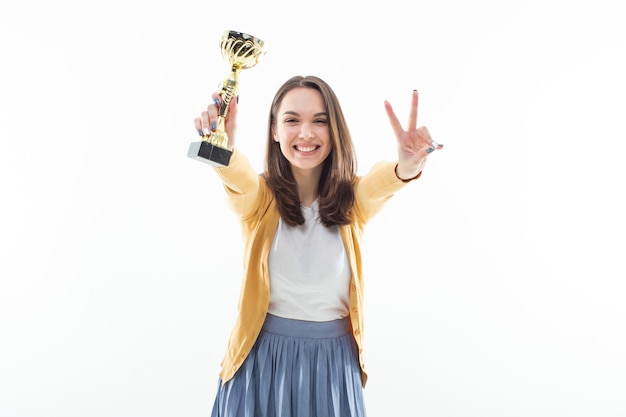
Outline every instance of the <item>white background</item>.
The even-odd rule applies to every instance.
[[[370,380],[365,392],[369,416],[497,417],[510,416],[626,416],[626,305],[624,166],[626,71],[626,28],[619,1],[467,1],[300,2],[180,0],[176,1],[4,1],[0,15],[0,417],[209,416],[220,364],[235,313],[241,274],[241,243],[238,225],[209,166],[185,157],[190,142],[198,139],[192,123],[229,70],[218,51],[219,38],[226,28],[246,32],[265,40],[267,52],[258,66],[241,73],[238,146],[261,172],[269,104],[278,86],[292,75],[318,74],[332,85],[341,101],[356,143],[360,174],[379,159],[395,159],[395,143],[382,104],[388,99],[405,121],[413,88],[421,91],[419,120],[445,148],[431,156],[423,177],[394,197],[366,231],[366,354]]]

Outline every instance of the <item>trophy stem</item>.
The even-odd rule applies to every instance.
[[[207,140],[212,143],[223,148],[226,148],[228,144],[228,136],[225,129],[225,121],[232,98],[235,97],[238,90],[240,66],[238,65],[232,65],[232,71],[228,77],[222,82],[221,97],[221,104],[218,111],[218,122],[216,131],[212,132],[212,133]]]
[[[221,97],[222,102],[218,112],[220,117],[225,118],[227,114],[229,105],[231,100],[236,94],[238,90],[239,80],[239,68],[233,65],[233,69],[229,76],[222,82]]]

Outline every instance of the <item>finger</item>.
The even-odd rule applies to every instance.
[[[237,117],[236,116],[238,108],[238,95],[234,97],[233,96],[229,103],[228,113],[228,117],[233,119]]]
[[[418,129],[418,133],[422,139],[426,144],[426,146],[421,149],[420,153],[424,152],[426,157],[427,156],[436,150],[438,144],[432,140],[428,131],[426,127],[424,126],[423,126]]]
[[[221,101],[219,93],[214,92],[212,95],[212,103],[208,105],[206,110],[207,116],[207,120],[203,120],[203,128],[208,128],[210,132],[216,130],[217,126],[218,119],[219,113],[219,106],[221,105]],[[210,133],[205,134],[211,134]]]
[[[391,126],[396,136],[396,137],[400,137],[404,132],[402,127],[391,105],[388,101],[384,102],[386,112]]]
[[[232,97],[229,103],[226,117],[225,122],[225,127],[229,140],[229,149],[234,145],[234,138],[236,134],[236,124],[238,109],[238,96]]]
[[[205,127],[212,131],[216,130],[217,126],[218,118],[218,112],[216,104],[211,104],[207,106],[206,115],[206,120],[203,119],[204,128]]]
[[[431,148],[439,150],[443,148],[443,144],[441,144],[432,139],[432,138],[426,126],[421,126],[417,131],[419,136],[423,139],[423,141],[430,145]]]
[[[432,140],[429,130],[426,126],[420,126],[417,130],[418,136],[424,141],[429,144],[433,141]]]
[[[408,126],[408,130],[411,131],[416,129],[417,125],[417,117],[418,103],[418,99],[419,99],[417,90],[413,90],[411,102],[411,107],[409,117]]]
[[[204,135],[202,127],[201,117],[200,119],[199,117],[194,119],[194,125],[199,135],[202,136]]]
[[[210,108],[212,106],[215,107],[218,111],[222,103],[220,94],[216,92],[215,91],[212,95],[212,104],[209,105]]]
[[[211,131],[210,126],[210,118],[208,110],[201,113],[200,121],[201,123],[201,129],[204,135],[206,136],[210,135]]]

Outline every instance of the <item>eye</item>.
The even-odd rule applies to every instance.
[[[327,125],[328,123],[327,119],[317,119],[313,122],[320,125]]]
[[[295,118],[287,118],[283,120],[284,123],[289,124],[297,123],[298,120]]]

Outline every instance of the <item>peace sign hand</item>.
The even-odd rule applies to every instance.
[[[428,130],[425,126],[417,127],[418,91],[413,90],[410,113],[407,130],[403,129],[390,103],[385,100],[385,109],[398,143],[398,164],[396,168],[396,175],[401,179],[407,180],[417,177],[422,170],[426,162],[427,156],[434,151],[442,149],[444,146],[433,141]]]

